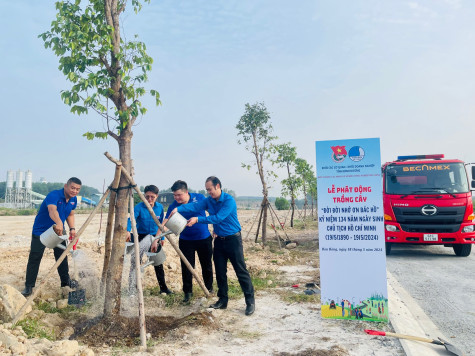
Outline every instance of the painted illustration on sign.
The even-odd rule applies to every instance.
[[[322,316],[326,318],[345,319],[360,319],[374,321],[388,321],[388,308],[384,238],[381,172],[379,139],[373,139],[363,139],[324,141],[316,141],[318,205],[319,237]]]

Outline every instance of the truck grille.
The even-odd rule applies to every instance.
[[[465,214],[465,209],[464,205],[459,207],[437,207],[437,213],[432,216],[423,215],[420,207],[416,208],[410,207],[393,207],[396,219],[396,221],[400,223],[402,230],[407,232],[430,233],[451,233],[459,231],[462,222]]]

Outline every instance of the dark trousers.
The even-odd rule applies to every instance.
[[[211,291],[213,284],[212,255],[213,252],[212,247],[212,238],[210,235],[208,238],[199,240],[189,240],[179,239],[179,247],[181,251],[193,268],[195,267],[195,252],[197,253],[201,265],[203,281],[207,289]],[[183,293],[192,293],[192,280],[193,276],[182,260],[181,262],[183,288]]]
[[[25,286],[29,287],[33,287],[35,286],[40,264],[46,247],[40,242],[40,237],[36,235],[32,235],[30,250],[27,267],[26,276]],[[65,258],[58,267],[58,272],[61,282],[61,286],[67,286],[69,282],[69,270],[68,265],[67,258]],[[53,249],[55,258],[57,261],[64,251],[64,250],[57,247]],[[61,243],[66,246],[65,242]]]
[[[230,237],[216,237],[214,243],[214,249],[213,256],[216,274],[216,278],[218,287],[218,291],[217,295],[219,299],[227,302],[228,298],[227,269],[227,262],[230,261],[233,267],[245,297],[246,304],[254,303],[254,290],[251,279],[244,260],[241,234],[238,233]]]

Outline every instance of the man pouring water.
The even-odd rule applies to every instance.
[[[25,288],[21,293],[26,297],[32,294],[32,290],[35,286],[40,264],[44,253],[45,247],[40,240],[40,235],[42,234],[53,226],[54,232],[59,236],[63,235],[65,221],[69,228],[69,237],[72,241],[76,236],[74,211],[77,206],[77,196],[80,191],[82,183],[78,178],[72,177],[67,182],[62,189],[51,191],[43,201],[34,222],[29,256],[26,273]],[[67,259],[66,257],[58,267],[58,272],[61,282],[61,287],[70,287],[75,288],[77,282],[70,279]],[[65,250],[56,246],[53,250],[55,258],[57,261]],[[65,246],[65,240],[62,244]]]

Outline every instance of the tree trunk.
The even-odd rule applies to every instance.
[[[307,196],[306,191],[306,187],[304,182],[303,186],[304,194],[304,221],[306,218],[306,212],[308,204]]]
[[[293,190],[292,188],[290,192],[291,194],[291,210],[292,208],[291,219],[290,224],[293,229],[293,223],[295,207],[295,202]]]
[[[121,172],[121,169],[119,165],[117,165],[113,182],[111,186],[112,187],[109,200],[109,210],[108,215],[106,232],[105,239],[104,258],[102,274],[101,281],[100,294],[104,296],[104,289],[106,285],[107,272],[108,270],[110,259],[112,247],[112,230],[114,219],[115,210],[116,204],[116,190],[119,184]]]
[[[262,242],[265,247],[266,244],[266,233],[267,217],[268,203],[267,196],[265,195],[262,201],[261,208],[263,209],[262,222]]]
[[[121,285],[123,266],[125,244],[127,228],[129,189],[122,189],[118,191],[116,198],[116,212],[115,217],[111,256],[107,273],[107,279],[104,309],[104,317],[111,317],[120,313],[121,297]],[[131,161],[131,142],[132,134],[130,129],[125,129],[120,136],[118,141],[119,147],[120,159],[124,168],[129,172],[131,171],[130,163]],[[124,175],[121,175],[119,188],[128,186],[129,182]],[[135,241],[138,242],[138,237],[135,237]]]

